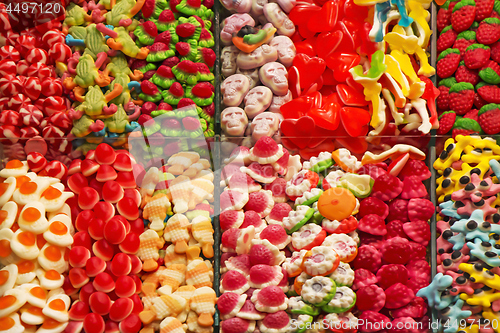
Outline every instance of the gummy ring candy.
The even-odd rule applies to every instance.
[[[349,264],[344,262],[340,261],[339,265],[335,271],[331,274],[328,276],[333,279],[338,287],[342,286],[346,286],[350,287],[353,283],[355,278],[355,273],[351,268]]]
[[[302,287],[301,295],[304,301],[319,307],[326,305],[335,297],[336,289],[336,285],[332,278],[320,276],[316,276],[306,281]]]
[[[294,286],[294,291],[298,294],[296,295],[301,295],[303,286],[306,281],[311,278],[311,277],[304,272],[303,271],[300,275],[295,278],[293,286]]]
[[[320,311],[317,307],[313,306],[315,305],[310,305],[304,302],[300,296],[295,296],[297,297],[293,297],[289,298],[288,305],[288,309],[291,313],[296,314],[303,314],[313,316],[319,315]]]
[[[297,206],[295,211],[290,211],[288,217],[283,218],[283,226],[286,230],[288,234],[292,234],[298,230],[303,226],[311,219],[315,212],[314,209],[307,206]]]
[[[319,198],[323,192],[323,190],[316,188],[314,188],[309,191],[306,192],[300,197],[295,200],[295,205],[297,206],[299,205],[310,206],[319,200]]]
[[[306,250],[310,250],[316,246],[320,246],[323,242],[326,237],[326,231],[319,226],[315,224],[307,224],[292,234],[292,244],[293,248],[297,251],[304,249]]]
[[[302,250],[300,251],[295,251],[290,258],[286,258],[285,262],[283,263],[283,267],[286,271],[287,272],[289,277],[293,277],[297,276],[302,273],[302,264],[305,256],[308,251],[306,250]]]
[[[328,219],[323,219],[322,226],[328,233],[332,234],[347,234],[351,232],[356,230],[358,225],[358,220],[353,216],[349,216],[349,217],[340,221],[334,220],[332,221]]]
[[[286,194],[288,195],[290,199],[294,201],[301,196],[306,192],[316,188],[319,182],[319,176],[317,173],[307,170],[301,170],[300,172],[293,176],[291,180],[287,182]]]
[[[320,197],[318,201],[318,209],[321,214],[326,218],[333,220],[342,220],[347,218],[351,215],[354,210],[356,206],[356,199],[352,193],[347,189],[339,187],[334,187],[336,188],[331,188],[324,192]]]
[[[322,245],[333,249],[339,256],[341,261],[348,262],[353,261],[357,254],[357,244],[352,238],[345,234],[333,234],[326,237]]]
[[[302,266],[303,271],[309,275],[314,276],[323,276],[328,275],[332,273],[336,270],[339,265],[340,259],[339,255],[332,249],[328,247],[324,246],[318,246],[307,252],[304,258]]]
[[[356,294],[348,287],[342,286],[344,287],[337,287],[335,295],[331,301],[326,305],[322,307],[323,311],[330,313],[342,313],[347,311],[351,309],[355,305],[356,301]]]

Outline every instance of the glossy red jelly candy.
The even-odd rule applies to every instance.
[[[136,233],[130,232],[125,237],[123,241],[118,245],[120,250],[125,253],[130,254],[136,254],[139,249],[140,245],[140,241],[139,237]]]
[[[144,308],[141,299],[138,294],[135,294],[130,297],[130,298],[134,303],[134,307],[132,313],[137,314],[139,314]]]
[[[89,223],[93,219],[95,215],[94,211],[90,210],[82,210],[78,215],[75,221],[75,226],[78,231],[87,231]]]
[[[108,295],[107,296],[104,292],[98,291],[92,294],[89,299],[89,305],[92,312],[93,313],[101,315],[106,315],[108,314],[111,307],[111,301]]]
[[[139,216],[139,211],[137,206],[132,198],[124,197],[116,204],[116,207],[120,215],[124,217],[129,220],[134,220],[138,218]]]
[[[325,60],[328,67],[333,70],[334,78],[339,82],[345,82],[348,77],[352,76],[349,71],[352,68],[358,65],[360,61],[359,55],[352,53],[348,53],[335,51],[330,54]]]
[[[101,165],[97,172],[96,179],[98,181],[103,183],[111,180],[115,180],[117,178],[117,174],[115,170],[112,166],[108,165]]]
[[[89,282],[89,278],[86,274],[86,272],[83,268],[71,268],[68,274],[71,283],[74,288],[80,288]]]
[[[346,131],[350,136],[354,137],[361,136],[365,136],[368,132],[369,123],[371,119],[370,113],[365,109],[354,107],[349,107],[345,106],[340,109],[340,117]]]
[[[88,179],[81,173],[79,172],[72,175],[68,178],[67,183],[68,186],[74,193],[79,194],[82,188],[87,187],[89,186]]]
[[[86,159],[81,162],[81,170],[82,174],[86,177],[88,177],[96,173],[100,167],[100,165],[95,161],[90,159]]]
[[[95,255],[105,261],[110,261],[112,258],[114,254],[114,249],[112,245],[107,241],[104,239],[100,239],[93,244],[92,249]]]
[[[92,282],[90,282],[81,288],[79,296],[80,301],[84,302],[87,304],[89,304],[89,297],[96,291],[94,287],[93,286]]]
[[[112,204],[108,202],[100,201],[95,205],[93,210],[96,216],[97,216],[105,222],[107,222],[113,217],[115,213],[115,209],[113,205]]]
[[[94,218],[89,222],[88,232],[93,239],[96,240],[102,239],[104,236],[103,232],[104,232],[105,223],[102,219],[98,218]]]
[[[125,239],[126,235],[126,230],[124,224],[117,219],[112,218],[104,225],[103,234],[105,239],[111,244],[119,244]],[[124,222],[128,223],[127,221]]]
[[[118,171],[122,171],[131,172],[133,168],[132,167],[132,162],[130,156],[127,154],[117,154],[113,167]]]
[[[134,306],[134,304],[132,300],[128,298],[118,298],[113,304],[110,309],[109,314],[109,318],[114,321],[119,322],[123,321],[126,318],[131,314]]]
[[[141,329],[142,323],[138,315],[133,313],[132,313],[124,320],[119,323],[119,328],[121,333],[135,333],[139,331]]]
[[[114,163],[116,158],[116,154],[114,148],[109,145],[105,143],[100,143],[97,147],[95,151],[95,159],[99,164],[104,165],[110,165]]]
[[[105,271],[106,267],[106,264],[104,260],[98,257],[91,257],[87,262],[86,267],[87,275],[91,277],[94,277],[100,273]]]
[[[302,41],[296,42],[294,43],[296,50],[296,54],[304,54],[310,57],[314,57],[318,54],[316,54],[317,41],[315,37],[311,37],[313,38],[308,38]]]
[[[368,105],[368,101],[365,100],[365,97],[363,93],[352,88],[346,84],[339,84],[336,86],[336,90],[338,94],[338,95],[344,104],[348,106],[360,106],[362,107]]]
[[[78,199],[78,203],[79,207],[83,210],[87,210],[92,209],[99,200],[99,194],[94,188],[90,187],[85,187],[81,189]]]
[[[321,58],[325,59],[333,52],[334,52],[340,43],[343,37],[342,31],[338,30],[333,31],[326,31],[319,34],[317,38],[317,43],[315,48],[317,55]]]
[[[71,250],[69,252],[69,263],[74,267],[84,267],[91,256],[91,254],[89,250],[85,247],[81,246],[73,246]]]
[[[71,307],[68,313],[69,317],[70,320],[83,321],[86,315],[90,312],[89,307],[86,303],[81,301],[77,301],[71,305]]]
[[[130,257],[127,254],[123,253],[119,253],[114,256],[114,257],[111,262],[111,271],[115,276],[119,276],[128,275],[131,271],[132,266]]]
[[[115,288],[115,292],[118,297],[131,297],[136,291],[136,284],[133,278],[129,276],[121,276],[117,278]]]
[[[91,313],[87,314],[83,322],[83,327],[86,333],[100,333],[104,332],[105,328],[105,323],[103,319],[99,314],[95,313]]]
[[[90,250],[92,249],[92,240],[88,232],[84,231],[81,231],[74,234],[73,239],[73,246],[82,246]]]
[[[335,26],[337,22],[338,14],[338,7],[336,2],[332,1],[327,1],[321,8],[321,10],[313,15],[311,17],[308,21],[307,26],[308,30],[315,33],[320,32],[331,31]]]
[[[118,182],[112,180],[108,180],[103,186],[102,193],[103,200],[109,203],[115,203],[122,199],[124,195],[124,191],[122,187]]]
[[[324,129],[329,130],[335,130],[338,128],[340,121],[340,112],[341,105],[335,102],[327,102],[320,108],[311,108],[308,114],[314,120],[316,125]]]
[[[316,57],[310,57],[305,54],[297,54],[293,61],[293,65],[299,72],[299,76],[300,88],[305,89],[309,87],[320,78],[324,71],[326,67],[326,63],[322,58]]]
[[[112,276],[105,272],[101,272],[103,273],[100,273],[96,276],[95,277],[93,281],[93,285],[96,290],[104,293],[108,293],[114,290],[115,286],[115,283]]]

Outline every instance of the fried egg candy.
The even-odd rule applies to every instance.
[[[68,268],[68,263],[64,257],[66,249],[64,248],[53,245],[46,243],[42,248],[38,257],[38,262],[43,269],[48,270],[54,270],[61,274],[65,272]]]
[[[18,267],[14,264],[10,264],[0,270],[0,296],[3,296],[6,291],[11,289],[14,287],[18,273]]]
[[[33,180],[24,183],[19,187],[15,190],[12,197],[17,203],[21,205],[25,205],[31,202],[39,201],[42,193],[50,187],[49,181],[40,177],[38,177]]]
[[[71,303],[69,296],[64,294],[60,294],[52,296],[48,299],[46,304],[42,311],[44,315],[60,322],[68,322],[69,318],[68,310]]]
[[[45,207],[47,212],[52,212],[57,211],[62,208],[66,201],[68,199],[74,196],[74,193],[70,192],[65,192],[63,183],[57,183],[50,186],[41,194],[40,201]]]
[[[21,308],[27,301],[27,296],[25,290],[19,288],[15,288],[5,292],[4,296],[0,297],[0,318],[7,316]]]
[[[8,201],[3,205],[1,210],[0,211],[0,230],[6,228],[11,228],[15,221],[17,216],[18,211],[18,207],[16,203],[13,201]]]
[[[54,270],[48,270],[46,271],[42,269],[37,269],[36,271],[36,275],[38,279],[40,282],[40,286],[46,289],[51,290],[57,289],[62,287],[64,283],[64,276],[58,272]]]
[[[30,260],[36,259],[39,255],[40,251],[37,245],[36,235],[30,231],[25,231],[18,229],[14,234],[11,240],[11,248],[14,253],[19,257],[23,259]]]
[[[27,174],[29,169],[27,161],[12,160],[8,162],[2,170],[0,170],[0,177],[4,178],[21,176]]]
[[[48,228],[49,224],[45,216],[45,208],[42,203],[38,202],[32,202],[25,205],[22,210],[19,216],[18,224],[21,229],[25,231],[30,231],[36,234],[44,233]]]
[[[36,271],[39,267],[38,262],[35,260],[26,260],[22,259],[16,264],[18,268],[18,275],[15,283],[19,285],[32,282],[36,277]]]
[[[16,263],[21,259],[11,250],[11,242],[13,235],[14,237],[14,232],[10,229],[0,229],[0,264],[5,266],[11,264]]]
[[[16,312],[11,314],[0,318],[0,333],[19,333],[26,332],[24,326],[21,324],[19,316]]]

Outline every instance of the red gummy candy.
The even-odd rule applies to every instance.
[[[370,197],[363,199],[360,203],[358,218],[361,218],[369,214],[376,214],[384,219],[388,216],[389,212],[389,208],[387,204],[380,200],[374,197]]]
[[[403,225],[403,229],[407,236],[414,241],[423,245],[426,246],[430,240],[431,236],[430,227],[428,223],[424,221],[416,221],[408,222]]]
[[[96,162],[102,165],[111,165],[115,162],[116,156],[115,150],[109,145],[105,143],[100,143],[97,147],[95,151],[95,158]]]
[[[380,313],[373,311],[365,311],[360,315],[359,319],[362,320],[363,325],[358,326],[359,331],[364,333],[368,333],[377,332],[386,327],[391,323],[391,320],[386,316]]]
[[[355,273],[355,277],[352,288],[354,291],[363,287],[378,283],[377,282],[377,277],[371,272],[366,269],[362,268],[358,269],[356,269]]]
[[[418,297],[413,298],[408,304],[398,309],[392,310],[390,312],[391,316],[394,318],[404,317],[419,318],[423,317],[427,311],[427,305],[425,299]]]
[[[408,205],[409,201],[408,200],[400,199],[399,198],[394,200],[389,203],[389,213],[387,217],[387,221],[400,220],[401,222],[405,222],[409,221],[408,216]]]
[[[372,196],[373,196],[383,201],[389,201],[395,198],[402,192],[403,188],[403,183],[396,177],[388,173],[381,175],[375,179],[372,191]]]
[[[428,199],[414,198],[409,200],[408,205],[408,216],[411,221],[420,220],[424,221],[428,221],[433,215],[435,210],[434,205]]]
[[[111,307],[111,301],[108,295],[107,295],[103,292],[97,291],[92,294],[89,299],[89,305],[92,312],[101,315],[106,315],[108,314]]]
[[[424,185],[420,179],[416,176],[409,176],[404,179],[403,184],[403,189],[401,193],[401,198],[404,199],[408,199],[425,197],[427,195],[427,191]]]
[[[410,159],[406,164],[405,166],[398,175],[401,180],[403,180],[407,177],[411,176],[415,176],[416,177],[421,181],[428,179],[431,177],[431,173],[423,160],[418,160]]]
[[[358,229],[369,234],[382,236],[387,233],[385,222],[381,216],[374,214],[368,214],[359,220]]]
[[[420,277],[426,279],[430,279],[430,267],[429,263],[425,260],[419,259],[409,261],[406,267],[408,270],[409,274],[409,278],[413,278]]]
[[[117,278],[115,288],[115,292],[118,297],[129,297],[133,295],[136,291],[136,286],[135,282],[133,278],[129,276],[121,276]]]
[[[415,297],[414,292],[409,288],[405,285],[401,283],[396,283],[391,286],[385,290],[386,298],[385,307],[389,309],[396,309],[406,305]],[[358,292],[358,300],[359,298],[359,290]]]
[[[381,250],[382,256],[384,260],[390,263],[395,264],[406,264],[409,260],[411,256],[411,248],[408,240],[400,237],[393,237],[395,238],[387,239],[385,243]]]
[[[408,270],[403,265],[389,264],[390,265],[385,265],[381,267],[377,273],[378,284],[384,289],[386,289],[393,285],[397,283],[401,283],[405,284],[408,279]]]
[[[356,258],[353,262],[353,266],[356,270],[362,268],[364,268],[374,273],[378,270],[381,264],[382,254],[374,247],[370,245],[364,245],[358,248],[358,254]]]
[[[133,301],[128,298],[118,298],[113,304],[110,309],[109,314],[109,318],[114,321],[119,322],[123,321],[126,318],[131,314],[133,309],[134,305]]]
[[[375,285],[365,286],[360,288],[356,293],[357,298],[356,302],[356,306],[359,310],[364,311],[372,311],[379,312],[384,306],[386,302],[386,295],[383,289]]]
[[[273,265],[275,261],[275,257],[274,255],[269,248],[265,246],[260,244],[256,244],[251,247],[249,254],[250,264],[255,265],[260,264]]]
[[[87,314],[83,322],[83,328],[85,332],[90,333],[99,333],[104,332],[105,328],[105,324],[104,320],[99,314],[95,313],[90,313],[88,314]]]
[[[119,331],[122,333],[134,333],[140,331],[142,324],[142,323],[138,315],[134,313],[132,313],[124,320],[119,323]]]

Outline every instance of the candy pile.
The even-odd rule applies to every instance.
[[[275,3],[266,1],[262,2],[247,0],[237,2],[225,0],[221,1],[225,8],[235,14],[224,19],[220,37],[222,43],[225,47],[221,51],[222,63],[221,72],[225,79],[222,84],[221,89],[223,96],[224,109],[221,115],[221,126],[224,134],[231,137],[240,137],[252,134],[250,141],[254,142],[264,136],[278,135],[279,123],[282,118],[280,114],[280,107],[292,99],[292,94],[289,89],[287,68],[292,65],[296,52],[295,46],[290,38],[295,34],[295,27],[287,14],[295,7],[295,0],[282,0]]]
[[[493,139],[458,135],[455,139],[451,138],[446,141],[444,150],[435,162],[434,167],[441,176],[437,180],[437,190],[439,206],[439,220],[436,227],[440,235],[437,241],[437,274],[429,286],[420,290],[417,295],[427,298],[429,305],[438,310],[444,332],[455,332],[466,327],[473,331],[485,332],[499,321],[498,306],[500,263],[498,244],[500,233],[497,195],[500,191],[498,180],[500,173],[500,148]],[[478,322],[487,325],[479,327]]]
[[[104,137],[109,138],[108,142],[116,146],[123,145],[126,141],[126,134],[139,127],[136,121],[140,114],[140,101],[133,90],[142,76],[141,71],[134,71],[129,68],[127,57],[144,59],[148,55],[149,49],[137,47],[129,34],[139,23],[133,17],[141,8],[144,2],[132,0],[105,1],[77,4],[73,2],[68,5],[63,27],[67,34],[65,42],[75,50],[68,62],[64,77],[63,85],[74,103],[68,113],[73,122],[72,136],[86,140],[75,140],[73,144],[85,153],[96,146]]]
[[[500,83],[500,45],[498,41],[500,37],[500,8],[494,0],[470,0],[454,1],[448,0],[440,7],[437,17],[437,27],[440,33],[437,43],[437,73],[440,79],[439,84],[440,95],[437,100],[437,106],[440,113],[438,134],[446,134],[451,131],[454,137],[460,134],[465,135],[477,133],[495,134],[500,133],[500,101],[498,84]]]
[[[0,318],[2,332],[35,332],[63,332],[68,325],[68,310],[72,301],[63,288],[65,281],[64,275],[68,269],[68,251],[73,242],[74,229],[72,223],[70,207],[66,204],[66,200],[73,197],[73,193],[65,191],[61,180],[65,175],[65,171],[51,177],[46,175],[50,168],[43,157],[32,153],[29,161],[10,160],[0,172],[3,181],[0,185],[1,222],[0,227],[0,263],[3,267],[0,271]]]
[[[285,119],[281,124],[281,132],[289,138],[282,141],[289,149],[306,151],[322,143],[322,149],[335,149],[331,139],[326,138],[331,136],[346,137],[410,134],[419,135],[426,134],[439,126],[434,101],[438,92],[429,79],[436,72],[429,64],[426,52],[432,32],[428,25],[430,1],[411,1],[395,3],[391,1],[376,1],[352,0],[343,2],[327,1],[316,1],[317,6],[309,4],[299,4],[290,11],[290,19],[295,23],[297,32],[292,37],[298,52],[288,72],[289,86],[294,99],[281,107],[281,113]],[[338,139],[342,145],[348,147],[359,141],[358,145],[366,144],[365,140]],[[309,137],[309,133],[314,133],[323,139]],[[368,15],[373,15],[373,24],[368,23]]]
[[[138,255],[143,262],[142,289],[142,301],[145,309],[138,315],[145,327],[141,332],[176,332],[181,328],[185,331],[196,333],[213,332],[213,316],[215,312],[216,292],[212,289],[213,279],[213,270],[211,262],[200,257],[201,251],[204,258],[211,259],[214,255],[214,241],[211,217],[214,212],[209,202],[213,200],[213,175],[210,162],[193,152],[181,152],[170,157],[165,165],[160,168],[150,167],[143,177],[141,183],[141,192],[143,196],[143,216],[145,225],[148,229],[140,235],[140,247]]]
[[[141,13],[142,23],[133,30],[136,46],[150,51],[147,57],[133,61],[130,68],[145,73],[142,82],[136,89],[140,91],[139,98],[145,102],[141,108],[142,114],[139,121],[147,137],[157,133],[169,137],[181,137],[201,138],[214,136],[214,76],[213,72],[216,56],[212,48],[215,42],[212,32],[212,21],[214,14],[212,10],[213,0],[185,0],[179,1],[149,0],[144,3]]]
[[[426,188],[422,182],[430,178],[431,174],[424,162],[425,154],[411,146],[395,145],[393,148],[377,155],[366,153],[361,162],[371,162],[362,168],[363,172],[375,179],[370,196],[361,201],[358,216],[359,223],[358,228],[361,245],[353,265],[356,274],[353,288],[358,296],[356,306],[365,324],[359,331],[370,332],[371,324],[380,323],[381,330],[390,322],[394,328],[400,327],[411,328],[416,333],[420,323],[421,332],[428,332],[427,304],[422,298],[415,296],[419,289],[428,285],[430,278],[430,266],[426,259],[426,248],[431,238],[431,233],[428,221],[434,213],[434,205],[429,201]],[[381,163],[387,160],[391,163]]]
[[[116,151],[110,146],[102,142],[95,150],[89,151],[84,160],[74,160],[69,168],[67,185],[76,195],[76,203],[73,209],[79,212],[75,221],[76,233],[73,238],[75,243],[69,252],[70,270],[65,290],[68,295],[75,297],[77,301],[73,303],[69,312],[70,323],[72,331],[101,332],[106,328],[122,332],[138,332],[142,326],[138,314],[142,309],[142,303],[138,294],[141,290],[141,282],[137,274],[141,271],[142,263],[137,255],[140,245],[140,236],[145,228],[139,216],[139,206],[141,202],[141,195],[137,188],[133,171],[135,161],[127,151]]]
[[[52,159],[57,158],[69,163],[71,159],[67,156],[71,151],[71,146],[66,139],[72,128],[72,122],[66,112],[70,105],[69,101],[63,92],[63,86],[60,77],[63,68],[71,55],[71,50],[64,42],[64,36],[61,30],[64,8],[58,4],[59,16],[30,28],[23,28],[24,21],[15,18],[15,12],[8,13],[4,3],[0,3],[0,137],[5,148],[9,150],[11,158],[26,159],[26,154],[32,151],[26,144],[27,139],[41,136],[46,139],[49,144],[48,150],[44,142],[46,155]],[[36,22],[35,13],[40,10],[35,6],[21,14],[22,18]],[[34,2],[29,4],[33,6]]]

